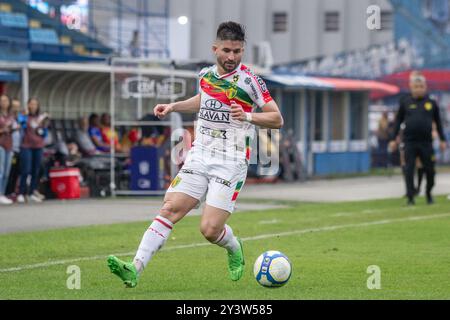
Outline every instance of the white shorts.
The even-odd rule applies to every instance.
[[[236,200],[245,182],[248,167],[245,160],[231,160],[213,156],[211,153],[201,150],[196,150],[194,146],[189,152],[183,166],[168,188],[167,192],[179,192],[184,193],[200,201],[202,201],[206,193],[206,204],[226,211],[232,213],[234,210]]]

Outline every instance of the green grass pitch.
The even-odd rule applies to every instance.
[[[416,207],[406,207],[404,199],[325,204],[297,204],[285,209],[237,213],[232,216],[229,222],[235,233],[244,239],[246,269],[243,278],[236,283],[228,279],[225,250],[206,243],[199,231],[199,216],[189,216],[176,225],[170,239],[162,251],[155,256],[141,277],[137,288],[127,289],[106,267],[107,254],[123,254],[122,258],[131,259],[149,222],[83,227],[37,232],[0,235],[0,299],[249,299],[450,299],[450,201],[443,197],[436,197],[436,205],[428,206],[422,197]],[[259,286],[253,276],[253,262],[265,250],[280,250],[289,257],[293,265],[293,274],[288,284],[282,288],[270,289]],[[81,289],[67,289],[67,267],[77,265],[81,271]],[[366,271],[372,265],[379,266],[381,273],[381,289],[368,290],[367,281],[371,274]]]

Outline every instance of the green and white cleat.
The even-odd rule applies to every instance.
[[[238,241],[240,245],[240,247],[236,252],[232,253],[228,253],[228,270],[232,281],[238,281],[242,276],[243,275],[245,262],[244,257],[243,246],[242,242],[240,238],[237,238]]]
[[[138,278],[138,273],[133,263],[127,263],[112,255],[107,258],[108,266],[111,272],[118,276],[128,288],[133,288],[137,286]]]

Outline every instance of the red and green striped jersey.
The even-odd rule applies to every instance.
[[[261,107],[273,100],[263,80],[241,63],[234,71],[221,76],[218,74],[216,65],[202,70],[199,76],[199,83],[201,98],[201,103],[196,131],[196,137],[194,142],[194,146],[217,152],[224,153],[228,156],[240,159],[249,157],[248,140],[253,139],[255,131],[254,125],[247,122],[238,121],[231,118],[230,106],[233,102],[241,105],[245,112],[253,112],[257,107]]]

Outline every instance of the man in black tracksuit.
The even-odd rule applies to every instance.
[[[414,185],[414,177],[416,158],[419,157],[422,163],[427,179],[426,193],[427,203],[432,205],[433,201],[431,191],[434,185],[435,167],[435,159],[432,141],[432,125],[434,121],[441,141],[440,148],[444,151],[446,147],[446,142],[442,127],[439,110],[437,103],[427,95],[426,79],[421,73],[413,72],[410,78],[410,85],[411,93],[407,95],[400,100],[400,106],[397,114],[394,128],[393,139],[390,144],[391,151],[397,146],[395,140],[399,132],[401,124],[405,122],[405,128],[403,134],[405,146],[406,178],[406,185],[408,201],[408,205],[414,205],[415,188]]]

